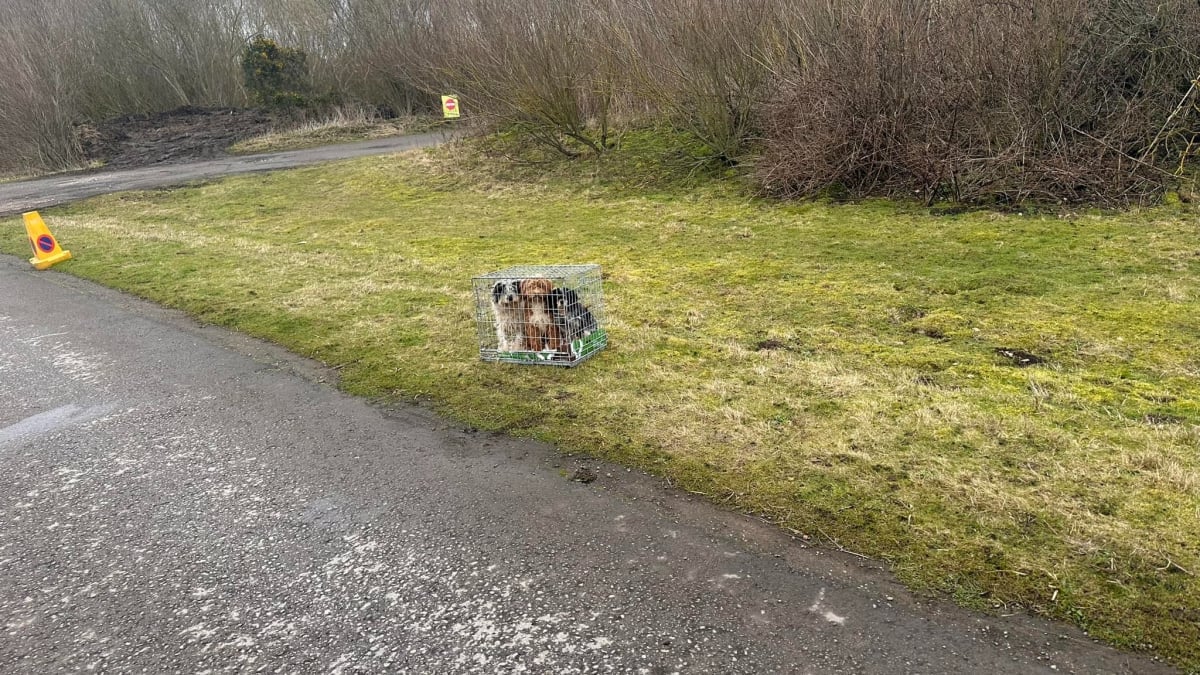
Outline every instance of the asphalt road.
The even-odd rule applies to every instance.
[[[436,132],[268,154],[237,156],[179,164],[162,164],[136,169],[67,174],[0,184],[0,218],[114,192],[172,186],[237,174],[276,170],[349,158],[391,153],[436,145],[448,139],[450,132]]]
[[[35,274],[24,260],[0,255],[0,673],[98,672],[501,673],[1169,673],[1163,665],[1099,645],[1072,628],[1021,615],[983,616],[907,593],[878,564],[823,547],[671,490],[636,472],[564,455],[541,444],[461,428],[420,407],[381,408],[339,393],[322,367],[264,343],[193,322],[173,312],[53,271]],[[599,478],[588,485],[568,480],[580,464],[593,468]],[[603,355],[585,368],[605,368]]]

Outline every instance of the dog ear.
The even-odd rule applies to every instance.
[[[504,286],[504,282],[500,281],[502,282],[498,282],[493,286],[492,293],[493,302],[498,303],[503,293]]]
[[[513,292],[519,295],[523,292],[522,284],[523,285],[522,280],[515,280],[512,282]]]

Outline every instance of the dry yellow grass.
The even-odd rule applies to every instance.
[[[228,150],[235,154],[254,154],[301,149],[325,145],[389,137],[426,131],[436,122],[432,118],[409,116],[392,119],[385,119],[359,112],[339,111],[329,117],[314,120],[235,143]]]

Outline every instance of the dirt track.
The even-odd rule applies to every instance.
[[[63,175],[4,184],[0,184],[0,217],[12,216],[27,211],[46,208],[108,193],[179,185],[231,175],[276,170],[358,157],[393,153],[441,144],[453,137],[450,132],[429,133],[269,154],[220,158],[180,164],[162,164],[141,168],[93,173]]]
[[[98,162],[109,170],[135,168],[167,163],[179,163],[228,156],[227,149],[237,142],[295,124],[295,120],[284,113],[255,109],[188,107],[158,113],[125,115],[95,124],[79,125],[77,132],[85,162]]]

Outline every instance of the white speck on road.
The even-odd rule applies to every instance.
[[[45,434],[70,425],[82,423],[96,418],[110,411],[112,407],[106,406],[83,407],[73,404],[68,404],[52,410],[35,415],[4,428],[0,429],[0,445],[14,440],[33,435]]]
[[[826,620],[832,623],[839,625],[843,625],[845,622],[845,617],[841,616],[829,611],[825,611],[823,615]]]
[[[813,603],[808,610],[813,613],[821,614],[826,621],[838,625],[844,625],[846,618],[831,611],[822,611],[826,593],[826,588],[821,588],[816,597]]]

